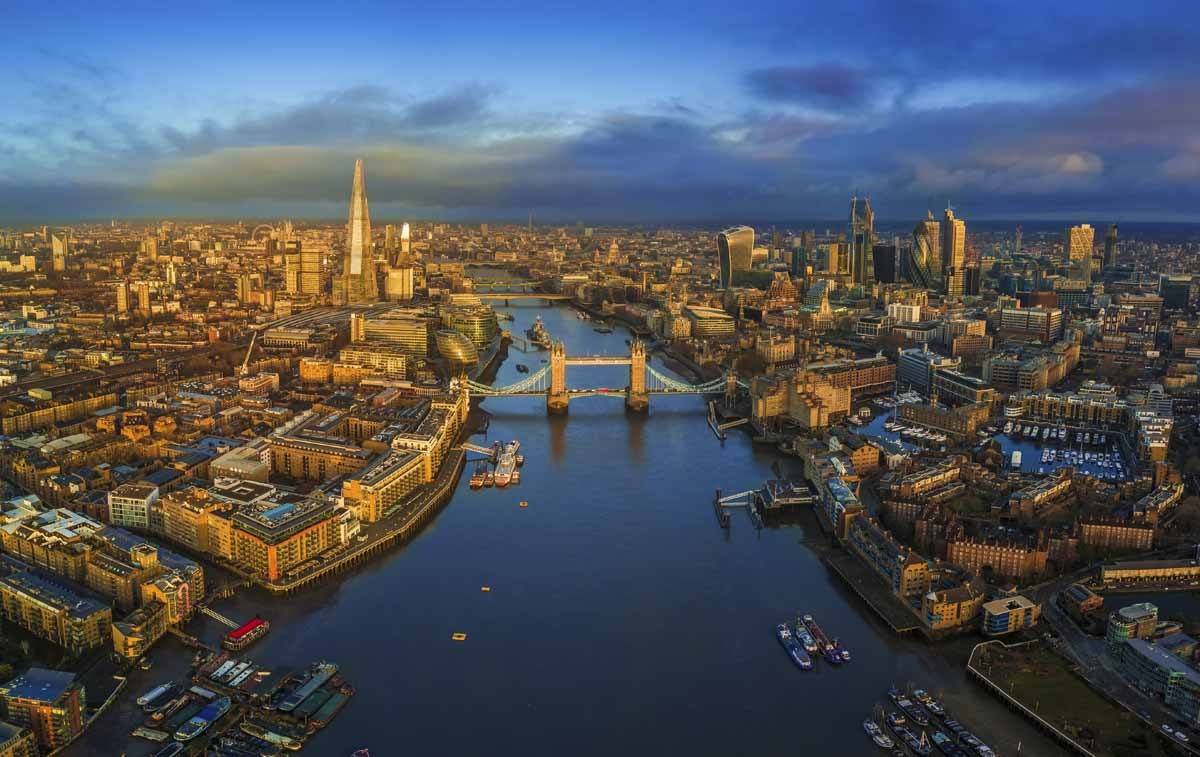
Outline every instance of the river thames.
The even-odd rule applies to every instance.
[[[621,399],[600,397],[573,400],[568,416],[547,417],[543,398],[489,398],[482,406],[493,416],[487,439],[520,439],[526,460],[519,486],[471,491],[464,475],[451,502],[418,537],[367,566],[294,596],[279,599],[255,590],[214,604],[216,611],[240,621],[260,612],[273,628],[247,655],[267,667],[297,667],[317,658],[335,661],[359,692],[331,725],[308,743],[306,753],[345,755],[367,746],[373,755],[754,754],[868,755],[878,753],[860,726],[890,686],[911,683],[940,695],[953,713],[1003,754],[1052,755],[1063,751],[966,679],[961,662],[973,641],[961,640],[948,649],[894,636],[818,559],[828,542],[810,513],[759,531],[737,513],[728,533],[718,527],[710,504],[715,487],[735,492],[761,485],[777,462],[787,474],[800,465],[734,430],[722,446],[706,425],[703,399],[697,396],[653,397],[648,415],[626,415]],[[155,668],[134,673],[125,696],[67,754],[117,754],[141,716],[131,700],[157,682],[183,674],[191,654],[171,638],[154,650]],[[854,654],[850,665],[801,672],[791,664],[773,635],[776,623],[809,612]],[[513,333],[521,333],[539,314],[570,354],[624,354],[628,331],[601,334],[565,306],[520,305],[501,309],[514,315]],[[571,367],[568,385],[625,387],[628,370],[622,367]],[[498,385],[519,380],[518,362],[538,370],[547,353],[512,351],[498,374]],[[215,642],[224,629],[203,616],[188,630]],[[129,755],[153,752],[143,741],[128,746]],[[464,643],[450,640],[455,631],[469,635]]]

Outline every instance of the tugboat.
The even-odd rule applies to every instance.
[[[485,481],[487,470],[487,465],[481,462],[476,465],[474,472],[470,478],[469,485],[471,489],[478,489],[483,487]]]

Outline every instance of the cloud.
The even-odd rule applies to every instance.
[[[778,66],[750,71],[745,78],[747,89],[753,95],[768,102],[810,105],[839,109],[860,106],[871,91],[867,76],[863,71],[838,64],[823,63],[809,66]]]
[[[397,139],[401,137],[439,137],[479,123],[487,116],[489,103],[499,91],[498,87],[473,83],[449,91],[422,98],[406,97],[389,89],[375,86],[360,86],[331,91],[305,102],[255,116],[242,117],[227,126],[210,119],[191,132],[175,127],[162,127],[161,136],[173,151],[184,156],[193,156],[233,147],[370,143]],[[436,129],[441,135],[431,135]]]
[[[1200,174],[1200,57],[1194,55],[1196,6],[1167,3],[1134,8],[1114,0],[1026,7],[1000,2],[862,0],[851,6],[827,3],[798,16],[791,7],[754,6],[735,19],[712,18],[712,66],[687,68],[674,57],[655,68],[653,47],[629,35],[614,43],[614,61],[626,53],[637,82],[617,70],[598,88],[571,79],[568,65],[555,85],[499,60],[486,74],[500,83],[445,79],[420,91],[393,85],[385,78],[333,78],[333,88],[265,105],[258,92],[284,93],[286,86],[230,92],[228,101],[212,102],[207,120],[175,119],[169,107],[143,108],[144,94],[123,91],[131,79],[102,58],[46,50],[10,98],[12,116],[0,120],[0,212],[17,220],[38,207],[67,215],[152,211],[243,215],[260,211],[342,211],[354,157],[366,157],[372,207],[415,208],[431,216],[536,212],[541,217],[732,222],[745,218],[842,217],[849,192],[869,192],[882,219],[921,214],[931,194],[981,216],[1092,210],[1116,214],[1135,208],[1172,214],[1197,212]]]

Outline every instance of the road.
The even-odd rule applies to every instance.
[[[1091,686],[1130,711],[1158,731],[1161,724],[1166,723],[1177,729],[1178,716],[1159,701],[1141,692],[1129,684],[1116,669],[1106,652],[1105,640],[1086,635],[1058,605],[1058,593],[1056,589],[1043,606],[1042,617],[1053,629],[1063,644],[1063,648],[1079,665],[1081,675]],[[1190,743],[1184,744],[1172,739],[1172,743],[1187,752],[1200,755],[1200,748]],[[1200,734],[1188,728],[1188,737],[1194,741],[1200,740]]]

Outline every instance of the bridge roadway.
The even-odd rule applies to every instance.
[[[592,388],[568,389],[565,393],[568,397],[609,396],[624,398],[628,390],[627,388]],[[478,396],[491,398],[506,397],[545,397],[549,392],[545,389],[532,389],[524,391],[505,392],[498,394],[479,394]],[[664,389],[647,389],[643,394],[660,396],[693,394],[699,394],[708,393],[689,390],[662,388]]]
[[[592,366],[615,365],[631,365],[631,358],[627,355],[623,356],[597,355],[591,355],[587,356],[567,356],[564,360],[565,365],[572,366]]]
[[[477,291],[475,294],[482,300],[486,299],[501,300],[523,300],[538,299],[552,301],[564,301],[570,299],[570,295],[521,292],[497,292]]]

